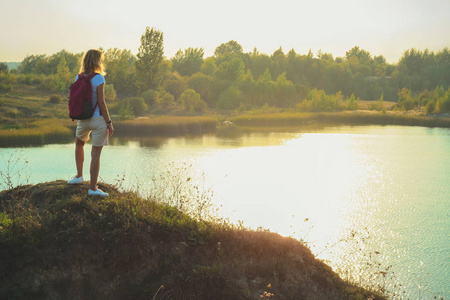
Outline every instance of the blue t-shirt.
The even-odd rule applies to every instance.
[[[105,79],[104,78],[101,74],[98,74],[91,78],[92,94],[92,104],[94,108],[98,100],[97,93],[97,87],[102,84],[105,83]],[[97,106],[92,117],[97,117],[101,116],[99,107],[97,104]],[[77,74],[75,81],[78,79],[78,75]]]

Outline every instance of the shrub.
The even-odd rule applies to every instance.
[[[411,95],[411,91],[406,88],[404,88],[398,92],[398,104],[401,109],[406,110],[410,110],[414,108],[415,104],[415,102]]]
[[[144,114],[146,110],[147,112],[148,107],[143,98],[139,97],[131,97],[124,99],[122,102],[122,107],[125,105],[130,105],[132,109],[134,115],[139,116],[145,115]]]
[[[228,89],[224,91],[220,94],[219,99],[216,106],[219,109],[237,109],[239,105],[243,100],[243,97],[241,92],[238,88],[233,85],[231,85]]]
[[[435,102],[431,100],[430,102],[429,100],[426,106],[426,114],[428,115],[432,113],[433,113],[433,112],[435,108]]]
[[[7,85],[11,84],[12,85],[16,83],[17,82],[16,77],[16,76],[10,73],[0,73],[0,83],[6,84]]]
[[[6,93],[12,90],[13,88],[12,84],[8,84],[0,83],[0,92],[2,92]]]
[[[346,101],[346,109],[349,110],[357,110],[359,106],[359,98],[355,99],[355,97],[353,93]]]
[[[450,112],[450,89],[446,91],[443,97],[439,99],[438,104],[438,108],[437,110],[442,113],[446,112]]]
[[[200,95],[192,89],[187,89],[182,93],[180,97],[180,101],[183,107],[186,111],[194,112],[198,112],[205,111],[207,106],[205,102],[201,99]]]
[[[55,94],[54,94],[50,96],[49,99],[49,103],[57,104],[61,102],[62,100],[62,96]]]
[[[159,98],[159,92],[152,89],[149,89],[141,94],[141,96],[144,100],[146,104],[150,107],[154,107],[157,102],[158,102]]]
[[[155,104],[156,109],[161,110],[171,110],[175,109],[176,105],[174,96],[171,93],[165,92],[163,89],[160,93],[160,97],[157,98],[157,100]]]
[[[302,111],[310,111],[312,112],[325,111],[342,110],[342,99],[343,97],[341,92],[337,92],[336,94],[327,95],[323,90],[312,89],[309,93],[306,99],[296,105],[296,109]],[[357,109],[357,100],[355,100],[354,95],[350,99],[350,107]],[[347,108],[349,105],[349,100],[347,100]]]
[[[20,84],[21,83],[29,85],[36,85],[41,84],[43,79],[45,76],[46,75],[28,74],[21,74],[17,76],[17,80]]]
[[[122,120],[127,120],[134,119],[135,117],[134,115],[132,105],[131,107],[130,103],[123,103],[120,105],[119,112],[119,119]]]
[[[41,90],[48,91],[52,91],[56,90],[56,87],[53,79],[53,75],[51,75],[43,77],[39,85],[39,89]]]

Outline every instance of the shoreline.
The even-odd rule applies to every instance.
[[[294,113],[288,112],[278,113],[244,114],[236,116],[156,116],[148,118],[140,118],[133,120],[115,122],[116,136],[147,137],[167,137],[182,136],[193,134],[217,133],[218,130],[229,127],[250,130],[258,128],[273,129],[285,127],[296,128],[300,130],[306,126],[346,126],[387,125],[414,126],[450,128],[450,118],[447,113],[440,116],[422,116],[406,114],[359,111],[354,112],[308,113]],[[71,143],[75,136],[76,123],[66,119],[20,119],[17,123],[25,125],[17,125],[16,128],[0,129],[0,147],[4,148],[28,146],[40,146],[52,143]]]

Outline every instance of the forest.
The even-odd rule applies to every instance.
[[[252,52],[244,53],[243,48],[238,42],[232,40],[217,46],[212,56],[205,57],[203,48],[193,48],[181,49],[171,58],[164,56],[164,34],[157,29],[147,27],[141,38],[141,44],[136,56],[128,49],[109,48],[105,50],[106,79],[105,94],[112,111],[125,119],[147,114],[199,114],[209,111],[226,111],[231,110],[244,112],[264,107],[291,109],[302,112],[353,110],[358,109],[359,100],[376,100],[371,109],[383,111],[383,101],[398,102],[393,109],[402,110],[421,109],[425,114],[450,112],[450,52],[447,47],[437,52],[426,50],[406,49],[397,64],[389,64],[382,55],[376,56],[357,46],[347,51],[344,57],[335,57],[331,54],[320,51],[315,55],[310,51],[306,54],[296,53],[294,49],[285,53],[281,47],[270,55],[259,52],[255,47]],[[7,63],[0,63],[0,93],[8,93],[19,83],[33,86],[38,90],[52,93],[52,101],[57,102],[67,97],[70,86],[79,70],[79,63],[83,53],[70,53],[64,49],[54,54],[29,55],[14,69],[9,70]]]

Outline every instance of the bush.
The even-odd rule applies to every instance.
[[[176,106],[175,100],[174,96],[171,93],[165,92],[163,89],[160,93],[160,97],[158,97],[156,102],[155,104],[155,108],[159,110],[174,110]]]
[[[346,101],[346,109],[349,110],[357,110],[359,106],[359,98],[355,99],[355,97],[353,93]]]
[[[231,85],[228,89],[224,91],[220,94],[219,99],[216,105],[217,109],[236,109],[240,106],[239,105],[244,99],[241,92],[238,88],[233,85]]]
[[[28,74],[21,74],[17,76],[17,80],[20,84],[21,83],[29,85],[37,85],[41,84],[43,79],[45,76],[46,75]]]
[[[313,89],[309,93],[306,99],[296,105],[296,109],[300,111],[308,111],[312,112],[342,110],[343,97],[341,92],[337,92],[336,94],[332,94],[328,95],[322,90]],[[354,94],[346,101],[346,107],[350,109],[357,109],[358,103],[358,99],[355,99]]]
[[[439,99],[438,104],[438,108],[437,110],[442,113],[446,112],[450,112],[450,89],[446,91],[443,97]]]
[[[40,90],[47,91],[52,91],[56,90],[56,87],[53,79],[53,75],[51,75],[43,77],[38,87],[39,87]]]
[[[158,101],[159,97],[159,92],[152,89],[149,89],[141,94],[141,96],[149,107],[153,108]]]
[[[6,93],[12,90],[13,88],[12,84],[8,84],[0,83],[0,92],[2,92]]]
[[[50,96],[49,99],[49,103],[57,104],[61,102],[63,97],[59,95],[55,94],[54,94]]]
[[[195,112],[200,112],[205,111],[207,106],[205,102],[201,99],[200,95],[192,89],[187,89],[181,94],[180,99],[181,103],[183,107],[186,111]]]
[[[432,113],[433,113],[433,112],[435,108],[435,102],[431,100],[430,102],[429,100],[426,106],[426,114],[428,115]]]
[[[132,110],[134,115],[139,116],[145,115],[144,114],[146,110],[147,112],[148,107],[143,98],[139,97],[131,97],[123,100],[122,102],[121,109],[124,105],[128,105],[131,106]]]
[[[15,84],[17,80],[16,81],[16,76],[15,76],[10,73],[0,73],[0,83],[2,83],[6,85],[11,85]]]
[[[135,117],[133,113],[133,109],[130,104],[131,103],[122,103],[122,105],[120,105],[119,112],[119,119],[122,120],[127,120],[134,119]]]

